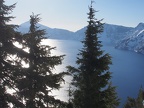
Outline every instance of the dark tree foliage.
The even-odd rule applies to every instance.
[[[20,58],[20,54],[22,51],[13,44],[15,41],[19,42],[21,39],[20,33],[16,32],[15,31],[16,26],[14,25],[6,24],[14,18],[14,17],[9,15],[12,11],[14,7],[15,9],[15,4],[8,6],[4,4],[5,2],[4,0],[0,0],[0,108],[7,108],[9,107],[9,103],[11,103],[15,106],[23,107],[22,106],[22,105],[18,100],[17,96],[13,94],[8,92],[8,89],[11,89],[16,91],[15,86],[15,82],[16,76],[15,76],[18,72],[20,67],[21,67],[20,59],[19,60],[15,58],[14,60],[14,55],[18,57],[16,58]]]
[[[136,99],[134,98],[128,97],[127,100],[126,105],[125,103],[124,108],[144,108],[144,91],[142,87],[141,87],[139,91],[138,95]]]
[[[67,107],[65,108],[73,108],[72,97],[73,92],[72,89],[71,85],[69,85],[68,94],[69,99],[68,100]]]
[[[41,30],[37,25],[40,20],[39,15],[34,15],[33,13],[30,17],[30,28],[28,33],[24,34],[23,38],[24,38],[23,44],[25,48],[28,48],[28,51],[27,62],[25,62],[29,64],[29,67],[23,69],[23,76],[19,77],[19,78],[17,81],[18,85],[17,86],[19,90],[19,96],[24,103],[27,108],[48,108],[52,107],[56,108],[60,108],[65,105],[65,103],[60,101],[60,100],[55,99],[54,96],[50,95],[51,91],[55,89],[59,89],[60,88],[60,84],[64,81],[63,77],[67,74],[65,72],[55,73],[53,72],[56,66],[61,64],[63,59],[63,55],[57,56],[51,54],[51,50],[55,49],[55,47],[51,47],[47,45],[43,45],[41,42],[44,40],[42,39],[47,39],[45,36],[45,30]]]
[[[78,67],[76,67],[68,66],[68,71],[72,73],[73,79],[72,84],[75,88],[75,90],[73,93],[73,100],[74,108],[116,108],[119,104],[119,100],[115,91],[115,87],[112,87],[112,86],[109,80],[111,79],[111,72],[109,72],[109,66],[112,62],[111,63],[111,58],[109,54],[104,54],[104,52],[105,51],[101,50],[102,44],[101,46],[101,41],[98,40],[98,34],[102,32],[103,32],[103,25],[101,22],[101,20],[97,20],[95,17],[95,12],[96,12],[93,8],[91,2],[91,6],[89,7],[88,20],[89,18],[87,29],[85,33],[85,38],[83,42],[82,40],[83,46],[83,47],[78,55],[76,63],[77,63]]]

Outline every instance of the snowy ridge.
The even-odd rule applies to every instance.
[[[135,28],[122,26],[118,25],[108,24],[104,24],[104,29],[103,33],[99,34],[100,40],[104,43],[112,44],[115,48],[127,50],[131,50],[136,52],[144,54],[144,23],[139,23]],[[70,40],[75,40],[82,41],[84,39],[85,35],[86,27],[83,28],[75,32],[74,32],[67,30],[63,29],[53,28],[48,27],[41,24],[39,24],[37,25],[41,28],[39,29],[45,29],[46,31],[46,36],[50,39]],[[30,22],[26,22],[22,24],[21,24],[18,30],[19,31],[23,33],[24,33],[28,32],[30,24],[28,23]]]
[[[130,31],[132,32],[127,32],[128,35],[126,35],[128,36],[119,41],[117,45],[116,44],[116,48],[122,49],[129,50],[144,54],[144,23],[139,23],[137,27],[136,27],[132,30]]]
[[[46,32],[46,36],[51,39],[60,39],[65,40],[74,38],[73,37],[73,32],[67,30],[54,28],[51,28],[41,24],[36,25],[41,29],[44,29]],[[29,31],[29,27],[30,25],[29,21],[27,22],[26,22],[20,25],[18,31],[22,32],[23,33],[27,33]]]
[[[70,31],[62,29],[55,28],[51,28],[43,25],[41,24],[36,25],[40,27],[40,29],[45,29],[46,31],[46,36],[51,39],[55,39],[68,40],[83,40],[83,39],[85,36],[86,27],[83,28],[75,32]],[[123,38],[124,37],[125,37],[124,33],[128,31],[133,28],[127,27],[116,25],[108,24],[104,24],[104,32],[98,36],[101,37],[102,41],[109,41],[115,43],[119,40]],[[24,33],[28,32],[30,24],[29,22],[30,21],[26,22],[20,25],[19,29],[17,30],[19,31],[23,33]]]

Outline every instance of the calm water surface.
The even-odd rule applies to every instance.
[[[129,51],[125,51],[116,49],[112,46],[107,44],[104,44],[103,49],[105,52],[110,54],[112,58],[112,62],[113,64],[109,67],[111,67],[110,70],[113,74],[112,75],[112,82],[114,86],[117,86],[117,89],[118,95],[121,99],[121,105],[123,105],[126,100],[127,96],[134,97],[136,97],[138,93],[140,87],[143,86],[144,88],[144,55],[138,54],[134,52]],[[61,55],[65,54],[66,55],[62,66],[58,66],[55,71],[59,72],[65,70],[65,66],[70,65],[74,66],[76,65],[75,63],[77,54],[81,48],[82,46],[81,42],[77,41],[63,40],[53,40],[49,39],[42,42],[45,44],[47,44],[54,47],[56,46],[56,50],[53,51],[52,54],[57,55]],[[54,91],[53,93],[56,97],[61,99],[65,101],[68,99],[67,92],[69,83],[71,79],[70,77],[66,77],[65,80],[66,80],[65,84],[62,84],[62,88],[63,87],[60,91]]]

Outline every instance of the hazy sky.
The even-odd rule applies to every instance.
[[[29,20],[29,16],[34,12],[36,14],[41,14],[40,17],[42,18],[40,23],[53,28],[60,28],[67,29],[73,31],[75,31],[87,25],[87,13],[89,12],[88,7],[90,4],[90,0],[6,0],[5,4],[10,5],[10,4],[17,3],[16,7],[13,11],[12,15],[16,17],[17,18],[13,19],[11,23],[18,24],[24,23],[25,22]],[[134,27],[139,23],[144,21],[144,0],[95,0],[95,2],[93,6],[95,10],[100,11],[96,13],[96,18],[99,19],[104,19],[103,22],[105,23],[121,25],[127,26]]]

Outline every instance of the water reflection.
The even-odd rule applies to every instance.
[[[117,90],[118,94],[121,99],[121,104],[125,104],[124,103],[126,100],[127,96],[136,97],[139,89],[142,86],[144,86],[144,77],[143,79],[144,73],[144,55],[138,54],[130,51],[126,51],[115,49],[114,47],[107,44],[104,44],[103,50],[104,49],[106,53],[108,53],[112,56],[112,60],[113,64],[109,67],[111,67],[110,70],[113,74],[111,75],[113,76],[112,79],[113,85],[117,86]],[[43,44],[47,44],[53,47],[58,47],[52,53],[57,55],[61,55],[65,54],[66,55],[64,61],[63,60],[63,65],[56,67],[56,71],[65,71],[65,66],[70,65],[76,65],[75,63],[77,54],[81,48],[82,46],[81,42],[77,41],[61,40],[55,40],[49,39],[43,41]],[[60,98],[60,99],[65,101],[68,99],[67,92],[69,84],[71,78],[69,77],[65,77],[66,81],[65,84],[61,85],[65,88],[60,89],[60,91],[54,91],[53,94],[56,95],[56,98]]]

